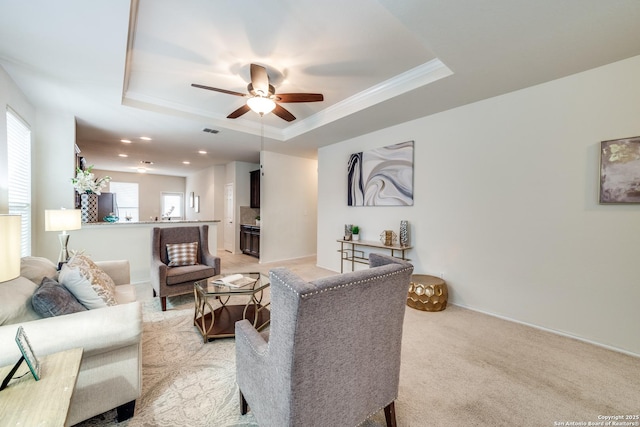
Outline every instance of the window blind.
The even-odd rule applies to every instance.
[[[8,109],[6,114],[8,150],[8,200],[9,214],[21,215],[21,253],[22,257],[31,255],[31,132],[27,124],[12,110]]]

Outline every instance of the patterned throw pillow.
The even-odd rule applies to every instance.
[[[172,267],[181,266],[196,265],[197,263],[198,242],[191,242],[193,243],[170,244],[166,244],[169,262],[168,266]]]
[[[58,281],[66,287],[76,298],[83,305],[89,309],[101,308],[109,306],[117,305],[115,294],[115,284],[111,278],[90,259],[83,255],[75,255],[63,266],[59,274]]]

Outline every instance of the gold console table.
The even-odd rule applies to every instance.
[[[357,247],[368,248],[382,249],[390,251],[391,256],[404,260],[410,260],[404,256],[406,252],[414,247],[410,245],[405,246],[397,245],[385,245],[380,242],[373,241],[351,240],[338,239],[337,242],[339,242],[341,246],[338,251],[341,255],[341,273],[343,273],[344,262],[346,261],[351,263],[351,271],[354,271],[355,267],[355,263],[368,264],[368,257],[366,257],[363,250],[358,250]]]

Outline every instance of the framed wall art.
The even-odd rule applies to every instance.
[[[355,153],[350,156],[348,163],[348,206],[413,206],[414,140],[401,143],[387,146],[363,152]]]
[[[600,178],[599,201],[602,204],[617,204],[640,203],[640,136],[631,138],[603,141],[601,142],[600,153]]]

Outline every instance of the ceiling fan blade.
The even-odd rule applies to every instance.
[[[262,66],[253,63],[250,65],[251,81],[254,90],[259,93],[263,96],[269,96],[269,78],[266,69]]]
[[[318,102],[324,99],[322,94],[306,93],[288,93],[284,94],[279,94],[275,95],[277,101],[285,103],[308,102]]]
[[[238,118],[239,117],[250,111],[249,105],[245,104],[227,116],[227,118],[232,119]]]
[[[283,119],[289,122],[290,122],[296,119],[290,112],[278,104],[276,103],[275,109],[273,111],[274,114]]]
[[[242,93],[237,92],[218,88],[212,87],[196,84],[191,84],[192,88],[193,87],[209,90],[223,93],[237,96],[246,97],[247,97],[247,95]]]

